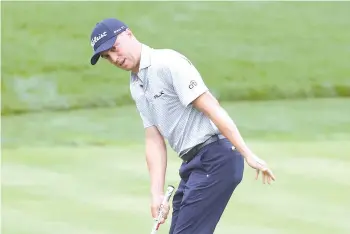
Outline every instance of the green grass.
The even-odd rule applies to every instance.
[[[349,2],[117,2],[2,2],[2,41],[3,45],[2,50],[2,115],[8,114],[49,109],[69,109],[89,107],[122,105],[131,103],[128,86],[128,74],[113,68],[105,62],[95,67],[89,66],[89,59],[92,52],[89,43],[90,31],[97,21],[109,16],[121,18],[129,25],[141,41],[155,48],[173,48],[187,55],[199,69],[208,85],[221,100],[247,100],[307,97],[321,97],[350,96],[350,90],[348,62],[350,58],[348,42],[350,39],[348,14],[350,6]]]
[[[120,108],[38,113],[2,117],[2,226],[4,234],[54,234],[58,233],[77,234],[148,233],[152,225],[149,210],[149,180],[144,156],[143,133],[141,122],[133,106]],[[228,112],[237,122],[248,143],[256,153],[269,162],[277,177],[277,181],[272,186],[262,185],[261,181],[254,181],[254,171],[246,167],[243,183],[237,189],[217,229],[216,234],[244,233],[249,234],[263,233],[270,234],[345,234],[350,232],[348,202],[350,194],[349,172],[350,162],[350,119],[349,99],[319,99],[313,100],[222,103]],[[167,183],[177,185],[179,180],[178,169],[180,162],[170,148],[167,178]],[[160,233],[166,234],[171,223],[167,223],[161,227]]]
[[[2,143],[7,147],[26,146],[52,146],[106,145],[113,145],[142,144],[144,135],[141,121],[135,106],[126,106],[117,108],[107,108],[61,112],[55,112],[35,113],[23,115],[2,117]],[[275,141],[285,140],[290,141],[306,141],[349,139],[350,126],[349,122],[350,110],[350,99],[329,99],[311,100],[256,102],[245,101],[232,103],[222,103],[237,123],[245,137],[256,140]]]
[[[8,234],[24,233],[28,234],[81,233],[147,233],[152,224],[149,211],[148,175],[144,161],[142,147],[87,147],[76,148],[65,147],[51,148],[38,148],[26,147],[19,149],[8,149],[3,151],[3,203],[2,207],[3,225],[3,233]],[[350,160],[343,155],[350,155],[350,146],[346,142],[322,141],[324,142],[300,143],[260,142],[251,145],[269,161],[275,170],[278,180],[273,186],[263,186],[260,181],[253,181],[254,174],[252,170],[246,169],[244,181],[237,190],[229,205],[216,233],[221,234],[228,233],[277,233],[290,234],[299,233],[326,234],[330,233],[345,234],[350,231],[348,219],[350,214],[347,206],[350,193],[349,172]],[[177,185],[178,181],[177,173],[179,162],[175,157],[171,157],[169,162],[167,183]],[[169,223],[161,227],[161,233],[167,233]]]
[[[271,186],[265,186],[259,181],[254,181],[254,172],[246,166],[243,183],[238,187],[217,229],[216,234],[242,233],[247,234],[350,234],[348,203],[350,195],[349,171],[350,163],[350,98],[321,98],[324,97],[350,97],[350,89],[348,64],[350,60],[349,45],[350,36],[348,15],[350,4],[345,2],[72,2],[1,2],[2,26],[1,90],[2,106],[1,134],[2,152],[2,234],[91,234],[148,233],[152,225],[149,209],[149,180],[144,154],[144,135],[141,120],[130,98],[127,73],[115,69],[106,63],[90,66],[89,59],[92,52],[89,43],[90,32],[95,23],[105,17],[120,17],[129,25],[141,41],[155,48],[173,48],[187,55],[198,68],[207,84],[237,123],[243,136],[254,151],[272,166],[278,181]],[[178,170],[180,162],[172,150],[168,149],[169,157],[167,183],[177,185],[179,181]],[[161,227],[160,234],[168,232],[169,222]],[[297,100],[260,101],[264,99],[293,99]],[[315,100],[304,97],[320,97]]]

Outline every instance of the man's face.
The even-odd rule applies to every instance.
[[[119,68],[124,69],[122,70],[130,71],[137,67],[139,62],[135,51],[135,41],[133,40],[133,36],[130,30],[126,30],[126,31],[120,34],[117,38],[112,48],[106,51],[101,52],[101,57],[108,60],[111,63]]]

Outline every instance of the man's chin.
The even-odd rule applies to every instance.
[[[125,67],[121,67],[122,70],[128,71],[132,71],[132,68],[127,67],[123,68]]]
[[[132,70],[133,69],[127,66],[123,67],[124,66],[118,66],[117,64],[113,64],[118,68],[122,70],[129,71],[130,71]]]

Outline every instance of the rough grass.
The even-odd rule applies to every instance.
[[[140,40],[155,48],[173,48],[187,55],[199,69],[208,85],[221,101],[317,97],[350,96],[349,67],[350,56],[348,43],[350,36],[348,15],[350,7],[349,2],[70,2],[2,2],[2,115],[52,109],[75,109],[93,107],[123,105],[131,103],[128,86],[128,74],[102,63],[95,67],[89,66],[89,59],[92,52],[89,43],[90,31],[95,23],[105,17],[118,17],[126,21]]]

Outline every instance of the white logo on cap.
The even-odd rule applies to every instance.
[[[126,27],[125,26],[121,26],[121,27],[113,32],[116,34],[118,34],[120,31],[125,29]]]
[[[103,33],[98,35],[98,36],[93,37],[91,40],[91,45],[93,48],[95,44],[101,39],[106,36],[107,36],[107,32],[106,31],[104,32]]]

